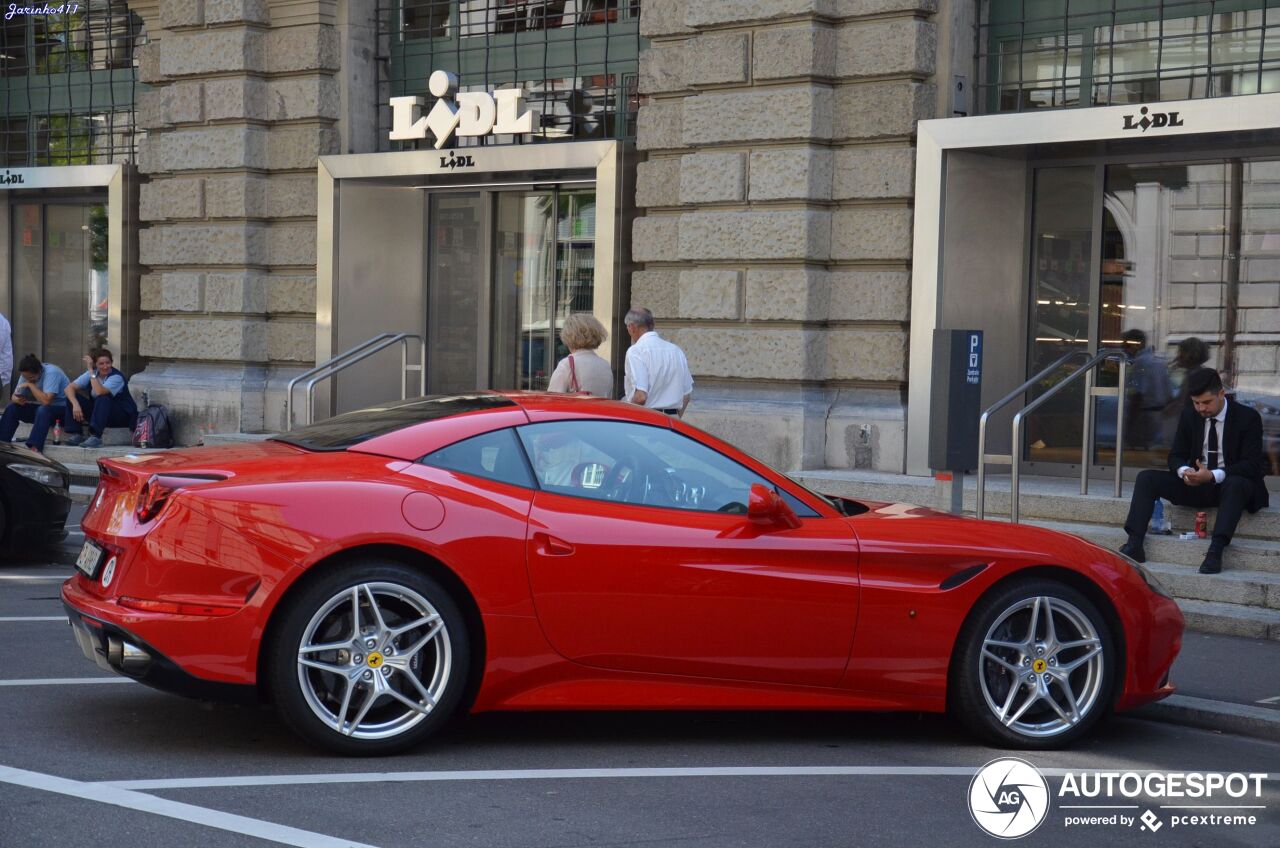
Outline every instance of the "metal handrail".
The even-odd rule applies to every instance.
[[[1017,523],[1019,518],[1020,462],[1023,420],[1080,376],[1085,375],[1084,431],[1082,439],[1081,478],[1081,493],[1087,495],[1093,424],[1093,400],[1098,397],[1115,396],[1117,400],[1117,419],[1114,494],[1118,499],[1122,490],[1124,398],[1129,358],[1124,351],[1116,349],[1102,349],[1017,413],[1013,417],[1011,451],[1009,455],[987,455],[986,450],[986,423],[989,415],[1021,394],[1068,360],[1087,352],[1075,351],[1061,357],[983,413],[979,429],[977,512],[979,518],[985,517],[985,466],[988,461],[1009,465],[1011,469],[1010,516],[1011,523]],[[1093,386],[1093,371],[1100,363],[1110,360],[1119,362],[1119,379],[1117,388],[1098,388]]]
[[[296,384],[306,378],[317,374],[335,364],[381,340],[390,337],[392,333],[381,333],[306,371],[289,381],[287,385],[285,404],[286,430],[291,430],[293,425],[293,412],[292,407],[293,395]]]
[[[286,430],[292,430],[294,418],[292,404],[295,387],[301,380],[311,377],[305,388],[305,423],[311,423],[314,409],[314,389],[318,383],[331,378],[341,371],[397,343],[401,344],[401,399],[406,399],[408,390],[407,371],[419,371],[419,394],[425,394],[426,373],[425,369],[426,353],[425,340],[420,335],[408,333],[382,333],[293,378],[288,384],[285,404]],[[408,360],[409,340],[418,341],[420,349],[420,358],[418,364],[410,364]]]
[[[1088,352],[1083,349],[1066,353],[993,404],[982,413],[979,422],[977,483],[976,503],[977,517],[981,519],[985,514],[985,465],[989,458],[1000,464],[1012,464],[1012,452],[1007,460],[1001,455],[987,455],[986,450],[986,438],[988,421],[991,415],[1021,396],[1033,386],[1052,373],[1069,360],[1083,355],[1087,356]]]

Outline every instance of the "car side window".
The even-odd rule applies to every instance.
[[[669,429],[633,423],[602,421],[561,421],[527,425],[517,428],[542,489],[563,494],[631,504],[745,515],[751,485],[758,483],[774,488],[766,479],[701,443]],[[814,517],[817,513],[784,492],[783,496],[802,517]]]
[[[420,460],[423,464],[526,488],[535,488],[534,483],[521,447],[512,429],[508,428],[478,435],[439,449]]]

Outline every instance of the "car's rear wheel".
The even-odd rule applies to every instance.
[[[335,570],[307,586],[288,604],[269,650],[268,682],[275,702],[285,721],[299,734],[335,752],[352,755],[386,755],[416,745],[440,727],[460,703],[470,662],[470,644],[463,616],[449,593],[433,579],[401,563],[361,560]]]
[[[1028,749],[1044,749],[1064,746],[1080,738],[1109,710],[1118,661],[1111,627],[1094,603],[1074,588],[1052,580],[1032,579],[1018,582],[984,599],[974,609],[961,632],[949,688],[953,713],[972,731],[995,745]]]

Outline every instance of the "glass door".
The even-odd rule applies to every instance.
[[[1260,411],[1264,424],[1264,446],[1273,474],[1280,470],[1280,335],[1280,196],[1280,162],[1231,158],[1205,162],[1113,165],[1106,168],[1100,289],[1102,305],[1096,333],[1106,347],[1124,347],[1133,359],[1125,390],[1125,467],[1164,467],[1182,406],[1186,403],[1185,378],[1189,370],[1205,365],[1219,370],[1232,397]],[[1115,401],[1099,399],[1094,463],[1111,467],[1115,460]],[[1116,386],[1116,373],[1103,375]]]
[[[541,191],[511,191],[498,193],[496,202],[494,288],[494,330],[492,339],[491,386],[545,391],[556,363],[568,354],[557,333],[566,318],[574,312],[590,312],[594,309],[595,261],[595,189],[554,189]]]
[[[82,357],[91,349],[107,344],[109,299],[107,263],[107,217],[105,203],[15,203],[11,208],[12,280],[13,303],[12,320],[15,361],[29,352],[64,369],[74,378],[82,369]],[[115,351],[118,361],[122,351]]]
[[[1264,448],[1273,474],[1280,473],[1280,160],[1217,157],[1197,160],[1042,167],[1035,171],[1030,269],[1032,299],[1028,375],[1034,374],[1067,351],[1119,348],[1130,354],[1123,425],[1124,465],[1129,470],[1164,466],[1186,395],[1184,383],[1188,371],[1201,366],[1217,368],[1234,400],[1258,410],[1264,422]],[[1037,463],[1036,473],[1078,473],[1082,449],[1083,383],[1060,393],[1029,418],[1023,459]],[[1089,460],[1094,475],[1110,476],[1116,459],[1117,399],[1096,398]],[[1118,367],[1108,362],[1098,370],[1098,385],[1113,388],[1119,383]],[[1031,391],[1036,397],[1067,374],[1066,368]]]
[[[493,357],[491,368],[491,385],[497,388],[514,388],[524,390],[544,390],[547,386],[551,371],[550,329],[555,295],[556,232],[555,227],[555,193],[551,191],[509,192],[498,194],[496,209]]]
[[[1028,377],[1038,373],[1066,353],[1093,349],[1092,316],[1095,294],[1092,256],[1095,226],[1095,166],[1074,166],[1037,169],[1034,180],[1031,258],[1031,330],[1029,336]],[[1031,416],[1027,423],[1024,459],[1035,462],[1079,464],[1081,458],[1083,403],[1083,383],[1076,384],[1054,397]],[[1076,360],[1031,389],[1031,398],[1039,397],[1080,363]]]
[[[481,354],[486,350],[487,278],[486,265],[487,247],[485,243],[486,221],[485,194],[474,193],[432,193],[429,198],[427,226],[431,236],[428,243],[427,306],[427,391],[431,394],[468,393],[484,386],[485,370]]]

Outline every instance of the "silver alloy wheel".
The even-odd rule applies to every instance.
[[[393,582],[369,582],[345,589],[323,603],[304,629],[297,654],[297,678],[308,706],[321,721],[337,732],[358,739],[384,739],[403,734],[426,718],[440,701],[451,679],[452,653],[448,631],[438,610],[418,592]]]
[[[1013,732],[1026,737],[1050,737],[1066,732],[1080,723],[1093,710],[1103,687],[1106,659],[1101,638],[1093,622],[1079,608],[1057,597],[1038,596],[1017,601],[998,615],[984,637],[978,672],[983,698],[998,721]]]

